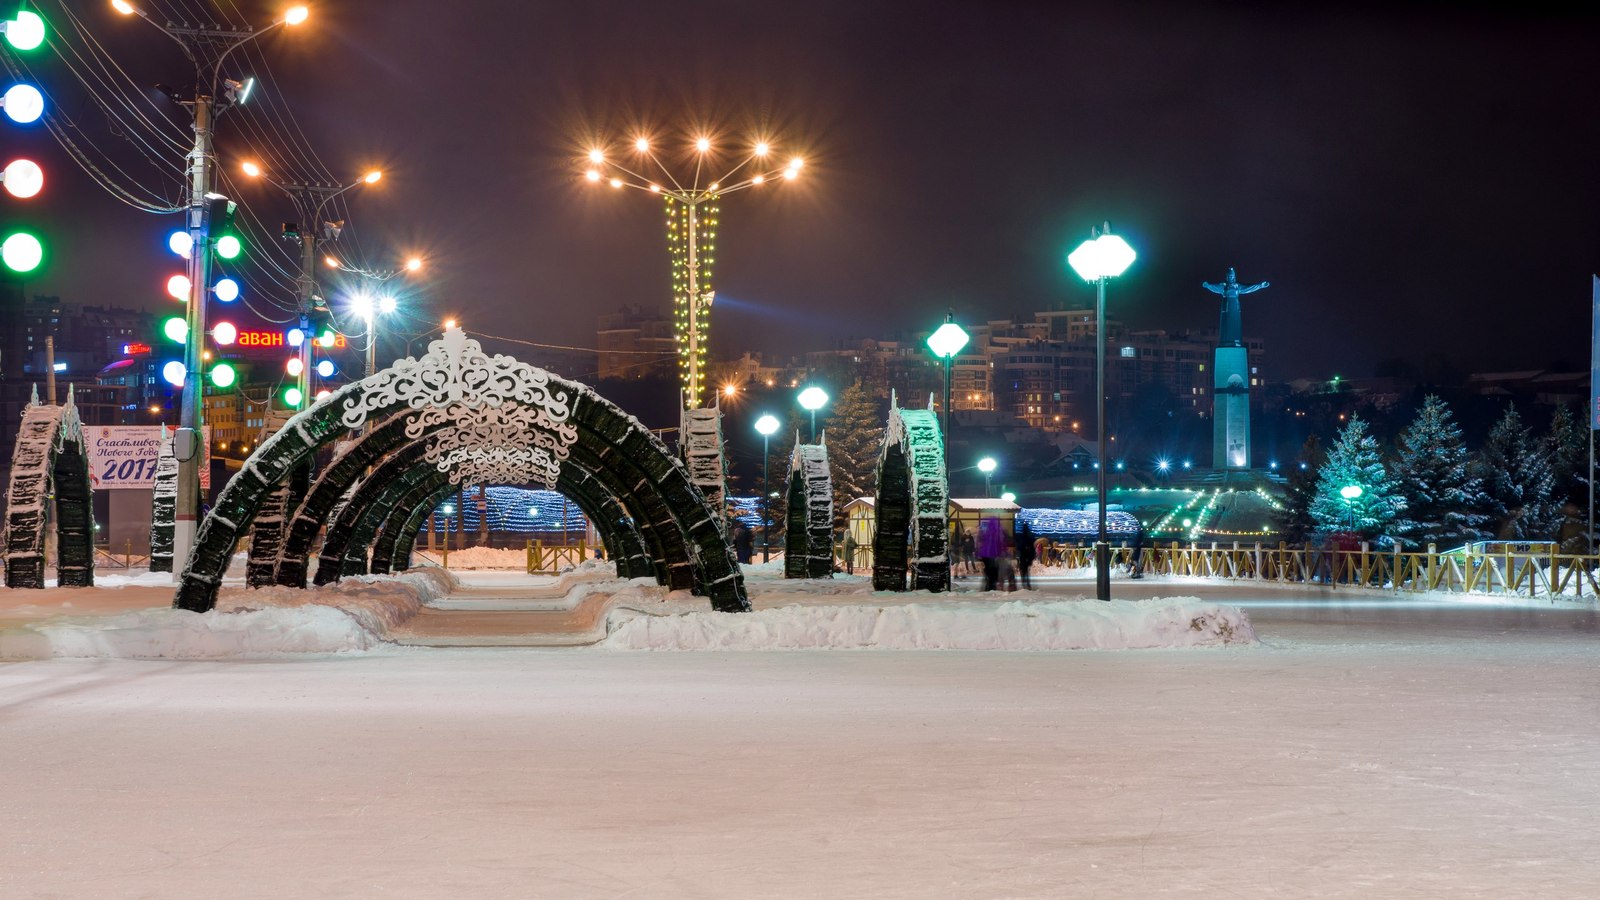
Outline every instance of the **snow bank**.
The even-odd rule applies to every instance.
[[[154,609],[109,616],[54,619],[0,631],[0,659],[39,659],[57,657],[207,659],[300,653],[324,653],[369,649],[380,640],[347,613],[324,605],[294,609],[281,608],[250,611],[196,613],[172,609]]]
[[[226,589],[219,593],[217,609],[226,612],[246,612],[269,608],[293,609],[314,606],[333,607],[353,617],[365,629],[375,635],[385,635],[393,628],[411,618],[427,603],[447,596],[459,586],[459,581],[446,570],[425,565],[397,575],[347,576],[339,581],[303,589],[281,586],[272,586],[254,589],[237,588]]]
[[[360,576],[305,590],[276,586],[258,589],[230,588],[220,593],[215,610],[201,614],[167,608],[139,610],[115,615],[58,617],[0,630],[0,660],[37,659],[57,657],[207,659],[363,651],[382,645],[388,632],[414,615],[425,602],[448,595],[458,582],[446,571],[423,567],[397,576]]]
[[[1049,650],[1181,648],[1256,643],[1256,636],[1247,617],[1241,609],[1185,597],[1137,601],[1094,601],[1014,602],[988,607],[944,603],[821,607],[796,605],[741,614],[703,612],[657,615],[622,609],[614,611],[608,623],[610,634],[599,646],[615,650],[785,650],[818,649],[961,650]]]

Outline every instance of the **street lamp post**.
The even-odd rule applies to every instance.
[[[704,369],[710,312],[714,296],[712,281],[721,198],[728,194],[759,187],[770,181],[792,181],[798,177],[805,161],[793,156],[784,167],[775,168],[773,149],[767,140],[754,140],[747,155],[716,176],[717,150],[711,137],[701,133],[687,145],[694,169],[676,173],[662,161],[651,138],[641,135],[631,143],[637,161],[620,160],[598,145],[586,154],[584,177],[592,184],[608,184],[612,189],[632,188],[666,199],[669,249],[672,257],[675,328],[683,382],[682,399],[686,408],[698,408],[705,385]],[[661,180],[641,173],[657,169]]]
[[[1095,547],[1097,599],[1110,601],[1110,559],[1106,533],[1107,469],[1107,445],[1105,407],[1105,358],[1106,340],[1105,317],[1105,288],[1108,279],[1122,274],[1136,257],[1135,251],[1120,237],[1112,234],[1107,222],[1102,230],[1092,230],[1091,239],[1083,243],[1068,256],[1068,263],[1079,276],[1095,284],[1097,291],[1096,316],[1096,373],[1098,440],[1097,467],[1097,541]]]
[[[763,564],[770,560],[770,495],[769,472],[769,440],[771,435],[776,432],[780,423],[776,417],[768,414],[760,417],[756,422],[754,428],[763,436],[763,470],[762,493],[763,537]]]
[[[322,221],[322,212],[332,200],[359,186],[375,184],[383,177],[381,171],[373,170],[346,185],[280,183],[265,173],[261,166],[253,162],[245,162],[241,168],[247,176],[263,180],[284,192],[290,199],[300,220],[297,235],[286,232],[285,239],[297,238],[300,244],[301,256],[301,272],[296,281],[302,332],[305,336],[300,345],[301,365],[297,383],[302,403],[309,403],[312,395],[310,378],[313,368],[312,356],[316,335],[312,334],[311,319],[313,311],[324,307],[316,277],[317,249],[319,241],[328,242],[337,240],[344,226],[343,222]]]
[[[997,462],[991,457],[985,457],[978,462],[977,467],[984,475],[985,481],[985,492],[984,497],[987,498],[992,495],[992,475],[995,471],[997,467]]]
[[[800,405],[810,412],[811,422],[811,443],[815,443],[817,438],[816,425],[816,412],[829,401],[829,395],[820,387],[812,386],[806,388],[800,392],[797,399]]]
[[[213,139],[215,119],[232,106],[246,101],[255,79],[222,81],[222,65],[234,50],[282,26],[294,26],[304,22],[308,14],[305,6],[290,7],[283,17],[260,29],[237,30],[164,24],[126,0],[113,0],[112,7],[122,15],[137,15],[179,44],[187,58],[195,64],[196,86],[192,100],[182,100],[173,92],[168,93],[192,113],[195,139],[186,161],[187,195],[184,205],[185,225],[191,249],[187,266],[189,285],[185,318],[187,329],[179,428],[174,437],[174,455],[178,463],[174,519],[173,559],[186,561],[198,528],[204,420],[203,351],[212,246],[210,234],[212,201],[227,202],[213,191],[215,177]],[[219,84],[226,89],[218,98]]]
[[[1360,498],[1364,492],[1362,486],[1351,484],[1340,488],[1340,495],[1346,504],[1350,530],[1353,534],[1356,530],[1354,503]]]
[[[953,309],[947,315],[945,322],[928,337],[926,343],[935,356],[944,361],[946,374],[943,404],[944,418],[941,429],[943,459],[946,467],[945,481],[948,496],[950,446],[951,408],[953,388],[953,360],[970,339],[964,329],[953,321]],[[951,591],[953,586],[952,566],[948,562],[953,541],[947,541],[947,564],[945,568],[945,591]]]

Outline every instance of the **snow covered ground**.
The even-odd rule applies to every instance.
[[[77,659],[0,664],[0,896],[453,897],[1348,897],[1594,898],[1600,869],[1592,838],[1600,829],[1600,613],[1593,605],[1360,594],[1195,581],[1140,589],[1246,611],[1259,642],[1194,650],[1044,653],[942,651],[617,653],[587,650],[419,649],[381,645],[365,652],[208,661]],[[892,607],[858,580],[834,579],[809,608]],[[781,609],[796,596],[751,578],[757,609]],[[518,591],[515,577],[486,571],[462,579],[488,593]],[[1082,579],[1040,580],[1055,602],[1086,590]],[[563,595],[572,586],[547,578],[522,586]],[[1025,595],[970,598],[998,609]],[[104,594],[163,589],[133,584]]]

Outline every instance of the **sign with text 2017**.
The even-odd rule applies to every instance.
[[[173,429],[169,426],[86,426],[90,472],[94,490],[123,489],[153,489],[163,429],[170,434]],[[209,466],[201,466],[202,488],[209,486]],[[205,431],[209,445],[210,427],[206,426]]]

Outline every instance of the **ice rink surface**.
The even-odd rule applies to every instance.
[[[1255,647],[1160,651],[623,653],[592,650],[408,649],[326,658],[241,662],[46,661],[0,665],[0,897],[860,897],[1591,898],[1600,894],[1600,616],[1593,607],[1515,601],[1354,598],[1189,583],[1180,592],[1244,606],[1263,641]]]

